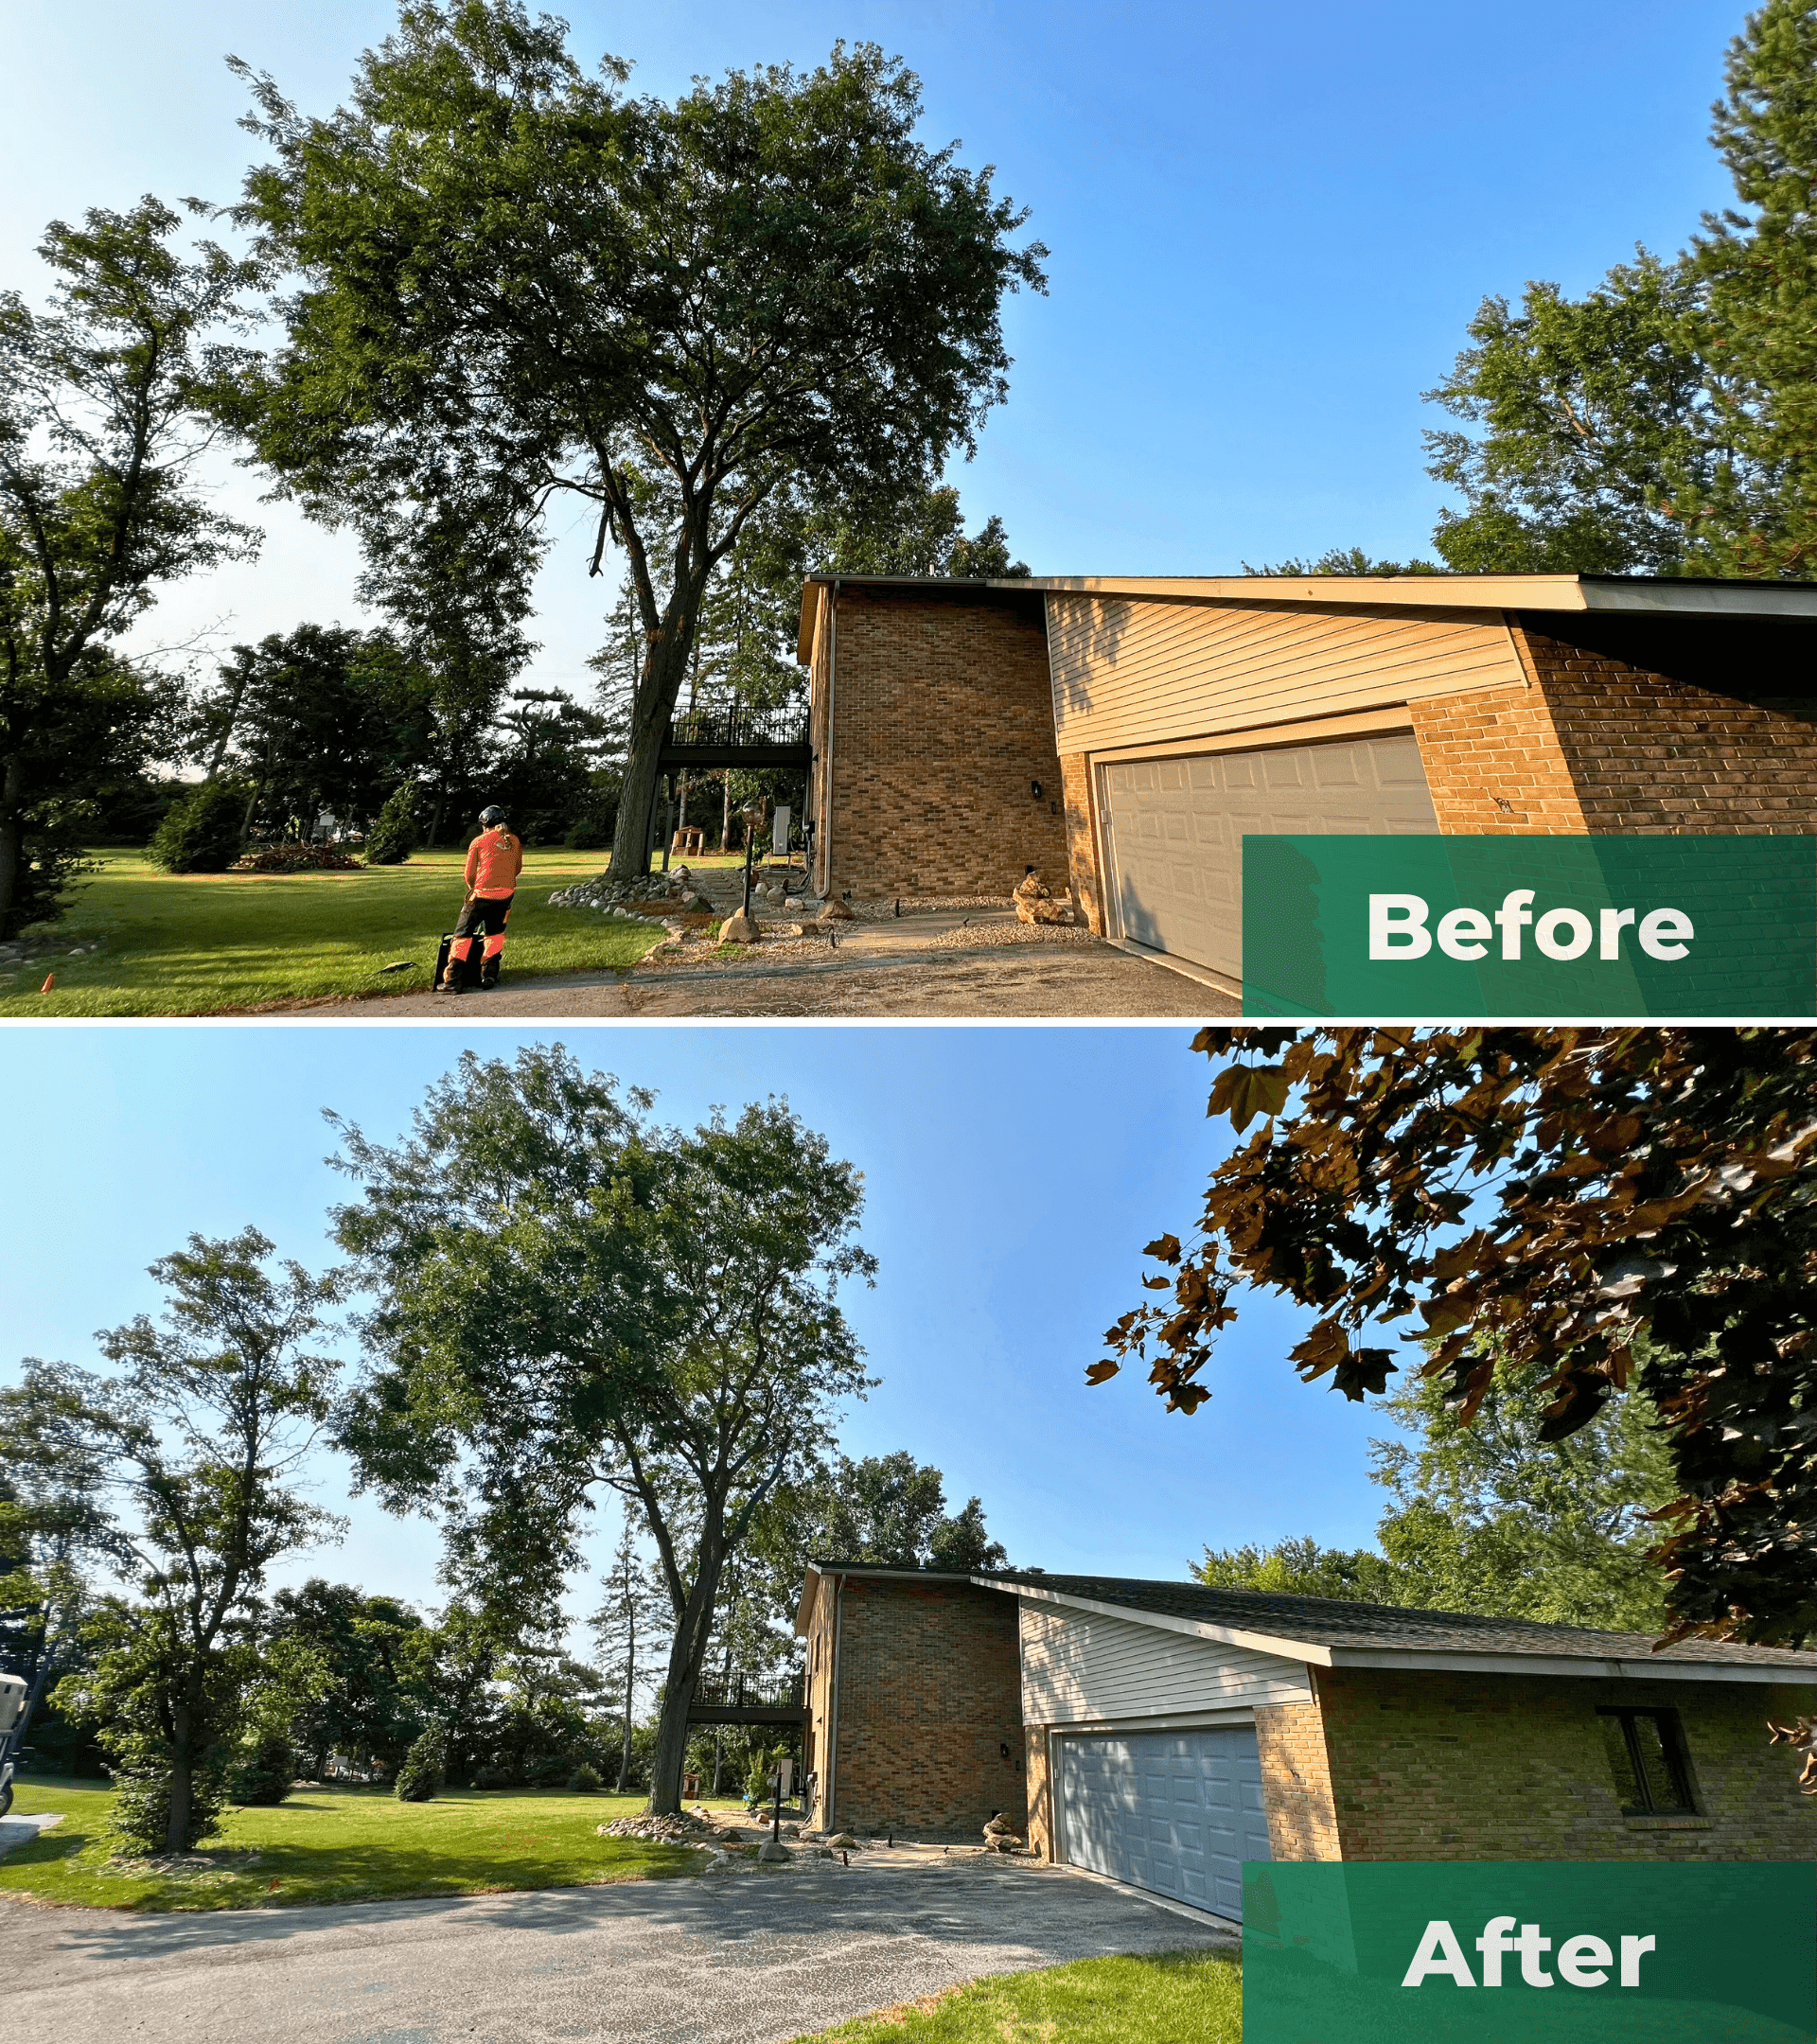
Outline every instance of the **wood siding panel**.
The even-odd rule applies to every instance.
[[[1526,678],[1500,612],[1470,611],[1422,617],[1393,609],[1317,611],[1049,594],[1047,601],[1049,643],[1058,749],[1062,754],[1169,742],[1305,718],[1351,713],[1477,688],[1525,684]]]
[[[1122,1718],[1171,1716],[1300,1700],[1312,1694],[1303,1665],[1102,1614],[1060,1609],[1024,1599],[1020,1612],[1024,1721],[1031,1725],[1105,1723]]]

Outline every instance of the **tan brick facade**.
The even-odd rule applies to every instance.
[[[811,1765],[825,1782],[828,1719],[834,1724],[832,1807],[817,1809],[820,1825],[856,1830],[918,1829],[979,1832],[994,1811],[1006,1810],[1019,1829],[1026,1821],[1026,1784],[1016,1600],[958,1580],[900,1581],[847,1576],[836,1594],[827,1578],[809,1635]]]
[[[1099,872],[1097,819],[1093,778],[1087,757],[1080,752],[1063,756],[1061,763],[1069,885],[1075,902],[1085,910],[1091,930],[1102,937],[1105,932],[1104,909]]]
[[[1311,1700],[1257,1707],[1255,1718],[1265,1809],[1273,1858],[1285,1860],[1336,1860],[1341,1855],[1324,1723],[1318,1702]]]
[[[1817,1800],[1797,1793],[1795,1756],[1767,1741],[1766,1718],[1786,1721],[1817,1709],[1817,1688],[1722,1682],[1627,1681],[1599,1677],[1480,1675],[1437,1670],[1317,1668],[1310,1699],[1255,1707],[1254,1718],[1271,1852],[1278,1859],[1817,1859]],[[953,1578],[822,1577],[808,1630],[808,1764],[825,1785],[829,1725],[836,1727],[834,1807],[817,1806],[816,1822],[867,1832],[896,1828],[976,1833],[995,1809],[1006,1810],[1043,1859],[1053,1858],[1056,1831],[1049,1726],[1022,1724],[1016,1597]],[[1599,1705],[1675,1709],[1685,1735],[1697,1816],[1624,1817]]]
[[[1721,619],[1505,612],[1508,660],[1493,683],[1405,700],[1441,834],[1817,833],[1817,730],[1805,691],[1810,624]],[[1095,933],[1107,928],[1092,758],[1082,750],[1056,757],[1046,624],[1037,595],[844,584],[836,599],[822,587],[813,653],[814,809],[830,859],[818,875],[832,890],[874,898],[905,893],[1006,893],[1032,864],[1057,891],[1064,875]],[[1180,744],[1198,735],[1189,693],[1177,699]],[[1266,747],[1270,729],[1260,724],[1240,742]],[[1385,704],[1398,684],[1385,669]]]
[[[896,895],[1009,894],[1032,865],[1057,890],[1068,865],[1061,768],[1055,747],[1045,626],[1039,599],[1009,593],[979,599],[849,585],[824,595],[814,654],[811,740],[817,754],[812,801],[825,859],[818,875],[830,891],[875,899]]]
[[[1653,1682],[1320,1669],[1317,1683],[1342,1859],[1807,1859],[1817,1856],[1817,1799],[1799,1797],[1783,1749],[1768,1745],[1764,1719],[1810,1710],[1812,1692],[1740,1683]],[[1670,1705],[1680,1712],[1702,1819],[1624,1819],[1608,1758],[1597,1704]]]
[[[1683,682],[1516,627],[1537,674],[1570,768],[1587,829],[1594,832],[1755,834],[1817,831],[1817,728],[1808,718]]]
[[[1054,1858],[1054,1831],[1049,1729],[1044,1726],[1028,1726],[1026,1734],[1026,1767],[1027,1841],[1044,1861]]]
[[[1532,683],[1525,688],[1477,690],[1415,702],[1409,709],[1441,832],[1478,835],[1616,833],[1758,834],[1817,832],[1817,726],[1787,711],[1722,695],[1629,664],[1608,653],[1584,650],[1517,624],[1511,633]]]
[[[1472,691],[1422,700],[1409,706],[1414,729],[1440,833],[1481,835],[1583,833],[1586,824],[1570,766],[1544,693],[1538,687]]]

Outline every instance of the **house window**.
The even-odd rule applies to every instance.
[[[1695,1815],[1686,1751],[1678,1714],[1673,1708],[1599,1707],[1612,1770],[1625,1816]]]

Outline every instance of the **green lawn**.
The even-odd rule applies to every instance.
[[[462,906],[464,850],[416,854],[403,866],[295,874],[169,875],[134,851],[98,852],[103,870],[78,889],[69,914],[33,947],[62,954],[0,978],[0,1016],[97,1016],[212,1013],[322,996],[423,991],[430,985],[440,933],[450,927]],[[643,928],[584,909],[550,908],[549,893],[604,871],[606,851],[529,850],[510,924],[504,969],[508,977],[630,967],[662,936],[658,924]],[[407,959],[413,969],[383,976],[379,968]],[[484,996],[472,996],[460,1012],[482,1013]],[[39,992],[47,968],[55,971],[55,990]],[[70,957],[72,948],[97,943],[98,952]]]
[[[121,1859],[104,1832],[112,1789],[103,1783],[32,1778],[16,1782],[14,1814],[62,1811],[65,1821],[0,1859],[0,1895],[25,1894],[45,1903],[185,1911],[357,1901],[379,1897],[527,1890],[696,1874],[705,1857],[697,1851],[595,1835],[598,1824],[643,1809],[643,1798],[520,1791],[447,1791],[428,1804],[404,1804],[379,1788],[298,1789],[282,1806],[230,1810],[221,1833],[181,1865],[161,1869]]]
[[[1062,1966],[988,1978],[934,1997],[854,2020],[795,2044],[1241,2044],[1241,1970],[1235,1960],[1196,1951],[1183,1952],[1089,1959]]]

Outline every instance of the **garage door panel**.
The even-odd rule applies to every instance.
[[[1241,1917],[1241,1862],[1271,1857],[1261,1803],[1260,1765],[1253,1728],[1231,1727],[1192,1733],[1067,1736],[1060,1740],[1056,1772],[1065,1855],[1081,1866],[1229,1916]]]
[[[1103,769],[1103,806],[1121,934],[1136,942],[1235,977],[1241,977],[1242,837],[1245,835],[1433,835],[1438,826],[1411,733],[1231,753],[1119,763]]]

